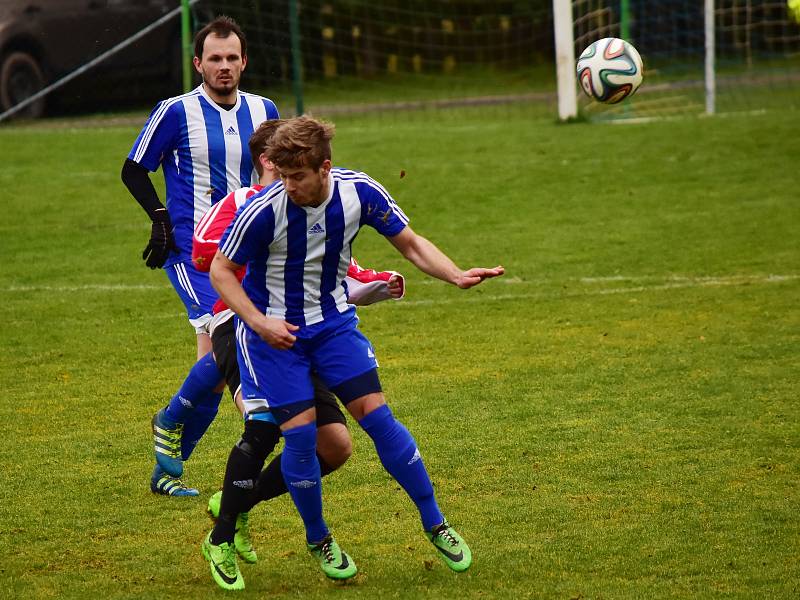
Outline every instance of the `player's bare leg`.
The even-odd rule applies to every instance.
[[[212,350],[212,344],[210,336],[206,333],[198,333],[196,337],[197,337],[197,361],[204,356]]]
[[[352,440],[346,426],[340,423],[330,423],[317,428],[317,453],[322,463],[321,467],[323,476],[339,468],[349,459],[352,454]]]

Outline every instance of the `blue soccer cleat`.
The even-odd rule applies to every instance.
[[[156,494],[181,497],[182,496],[199,496],[199,490],[186,486],[181,479],[171,476],[163,471],[159,465],[156,465],[152,474],[150,487],[152,492]]]
[[[164,408],[153,416],[152,423],[155,457],[158,464],[164,472],[173,477],[180,477],[183,473],[183,462],[181,458],[181,445],[183,429],[183,424],[179,423],[175,424],[166,420]]]

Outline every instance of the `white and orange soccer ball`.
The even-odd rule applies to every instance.
[[[603,38],[593,43],[584,50],[577,61],[577,74],[582,88],[589,97],[599,102],[610,104],[615,104],[632,95],[639,87],[643,78],[643,62],[638,52],[630,43],[618,38]]]

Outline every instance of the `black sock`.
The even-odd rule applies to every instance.
[[[230,543],[234,541],[236,516],[232,520],[227,516],[220,514],[211,533],[210,540],[212,544],[217,545],[224,543]]]
[[[233,542],[236,519],[241,512],[247,512],[251,506],[249,499],[252,495],[265,460],[278,442],[280,434],[278,427],[270,423],[255,421],[247,421],[241,441],[232,449],[227,462],[219,517],[212,533],[211,540],[215,545],[225,542]]]

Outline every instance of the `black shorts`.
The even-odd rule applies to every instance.
[[[215,327],[212,336],[212,349],[217,366],[226,381],[232,397],[235,397],[236,392],[240,386],[240,379],[236,348],[234,320],[232,316],[231,318]],[[316,423],[318,427],[333,423],[346,424],[346,418],[335,396],[316,374],[312,372],[311,377],[314,390],[314,394],[317,416]]]
[[[234,317],[232,316],[226,321],[217,325],[214,329],[211,339],[214,358],[218,368],[224,377],[231,394],[231,398],[235,397],[236,392],[240,386],[240,378],[237,357],[234,324]]]

